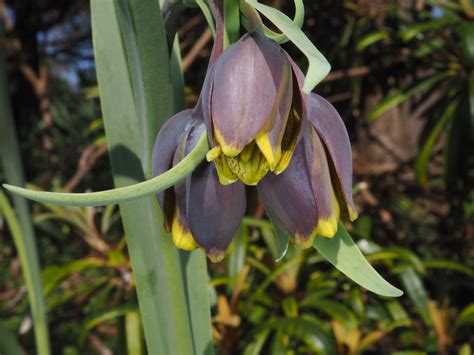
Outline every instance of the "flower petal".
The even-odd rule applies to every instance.
[[[273,108],[266,123],[256,135],[255,140],[260,150],[266,159],[271,170],[274,170],[277,166],[281,158],[282,153],[282,149],[281,145],[289,117],[292,102],[293,90],[293,74],[289,65],[285,71],[284,69]]]
[[[214,74],[212,86],[211,114],[215,139],[220,144],[224,154],[234,156],[238,154],[246,145],[252,141],[265,124],[272,113],[280,88],[282,79],[289,67],[287,58],[283,50],[278,44],[259,33],[252,32],[245,35],[236,43],[226,49],[213,65]]]
[[[307,162],[310,172],[312,188],[318,211],[318,220],[315,234],[327,237],[333,237],[337,230],[337,225],[340,215],[340,208],[332,184],[329,164],[324,147],[318,135],[313,129],[309,129],[307,134],[303,139],[305,143],[305,149]]]
[[[194,171],[187,186],[187,208],[186,213],[190,229],[197,243],[203,248],[210,259],[215,262],[222,260],[228,247],[235,235],[238,229],[244,214],[246,206],[245,189],[243,184],[239,182],[224,186],[220,184],[214,164],[205,163]]]
[[[305,144],[308,142],[301,141],[296,148],[288,168],[278,176],[270,172],[257,186],[258,191],[263,203],[266,212],[270,218],[278,227],[294,237],[296,242],[307,247],[311,245],[317,225],[318,217],[318,213],[311,183],[305,152]]]
[[[191,110],[187,109],[178,113],[169,119],[163,126],[157,136],[153,150],[152,161],[152,170],[153,176],[157,176],[171,168],[173,164],[173,159],[175,151],[184,132],[191,121]],[[164,223],[166,231],[170,231],[175,207],[175,200],[173,190],[174,189],[170,188],[165,191],[157,194],[157,198],[164,215]]]
[[[315,94],[311,94],[311,103],[312,109],[310,121],[315,130],[316,130],[329,154],[337,177],[336,192],[340,192],[344,200],[345,204],[344,212],[348,214],[351,220],[357,219],[357,215],[352,196],[352,158],[351,147],[349,139],[344,123],[342,119],[332,104],[320,96]]]
[[[190,251],[195,249],[198,247],[190,230],[185,216],[178,207],[176,207],[172,223],[171,232],[173,241],[175,245],[178,249],[186,250]]]

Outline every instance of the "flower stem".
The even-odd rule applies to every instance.
[[[2,186],[7,190],[29,199],[40,202],[69,206],[99,206],[130,201],[143,197],[155,194],[164,190],[172,186],[183,179],[193,171],[203,160],[209,148],[206,131],[200,138],[196,146],[184,159],[171,169],[160,175],[149,180],[125,187],[97,192],[89,193],[65,193],[38,191],[5,184]]]
[[[249,24],[249,31],[253,31],[261,33],[263,33],[263,23],[260,16],[255,8],[249,4],[244,0],[240,0],[240,7],[241,11],[247,19]]]

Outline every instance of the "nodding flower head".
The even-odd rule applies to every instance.
[[[207,156],[208,161],[214,161],[221,184],[229,184],[239,180],[248,185],[255,185],[270,171],[279,174],[287,168],[303,127],[305,119],[304,100],[296,67],[285,51],[275,42],[257,32],[250,32],[228,48],[219,56],[208,72],[202,92],[202,104],[204,117],[213,148],[209,152]]]

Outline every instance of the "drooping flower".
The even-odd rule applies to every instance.
[[[178,248],[190,251],[201,246],[212,261],[218,261],[223,258],[228,247],[238,229],[245,211],[246,202],[244,184],[238,183],[227,186],[220,184],[214,164],[203,162],[190,176],[174,186],[156,195],[164,215],[164,225],[166,230],[171,232],[173,241]],[[205,125],[197,113],[200,110],[184,110],[168,120],[158,134],[153,151],[153,175],[156,176],[170,169],[180,161],[194,148],[205,129]]]
[[[275,42],[258,32],[249,32],[237,42],[226,49],[217,59],[207,74],[202,93],[203,113],[211,143],[213,147],[207,155],[208,161],[214,161],[221,184],[230,184],[238,180],[248,185],[255,185],[270,171],[279,174],[287,168],[301,133],[305,126],[304,108],[301,92],[292,61],[284,50]]]
[[[343,122],[336,110],[328,101],[315,94],[311,94],[311,103],[310,124],[303,138],[297,146],[289,167],[281,175],[269,174],[257,185],[258,190],[266,211],[272,221],[283,230],[293,237],[296,243],[306,247],[311,246],[316,235],[331,237],[337,232],[337,224],[341,214],[347,216],[353,221],[357,216],[352,198],[352,160],[350,142]]]

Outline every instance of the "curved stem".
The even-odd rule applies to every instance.
[[[120,188],[90,193],[66,193],[50,192],[31,190],[6,184],[2,185],[5,189],[24,197],[35,201],[68,206],[99,206],[130,201],[143,197],[155,194],[164,190],[172,186],[183,179],[193,171],[203,160],[209,148],[206,131],[200,138],[196,146],[184,159],[171,169],[160,175],[149,180],[136,184]]]
[[[263,33],[263,23],[260,16],[255,8],[249,4],[244,0],[240,0],[240,9],[247,19],[249,24],[249,31],[255,31],[261,33]]]

